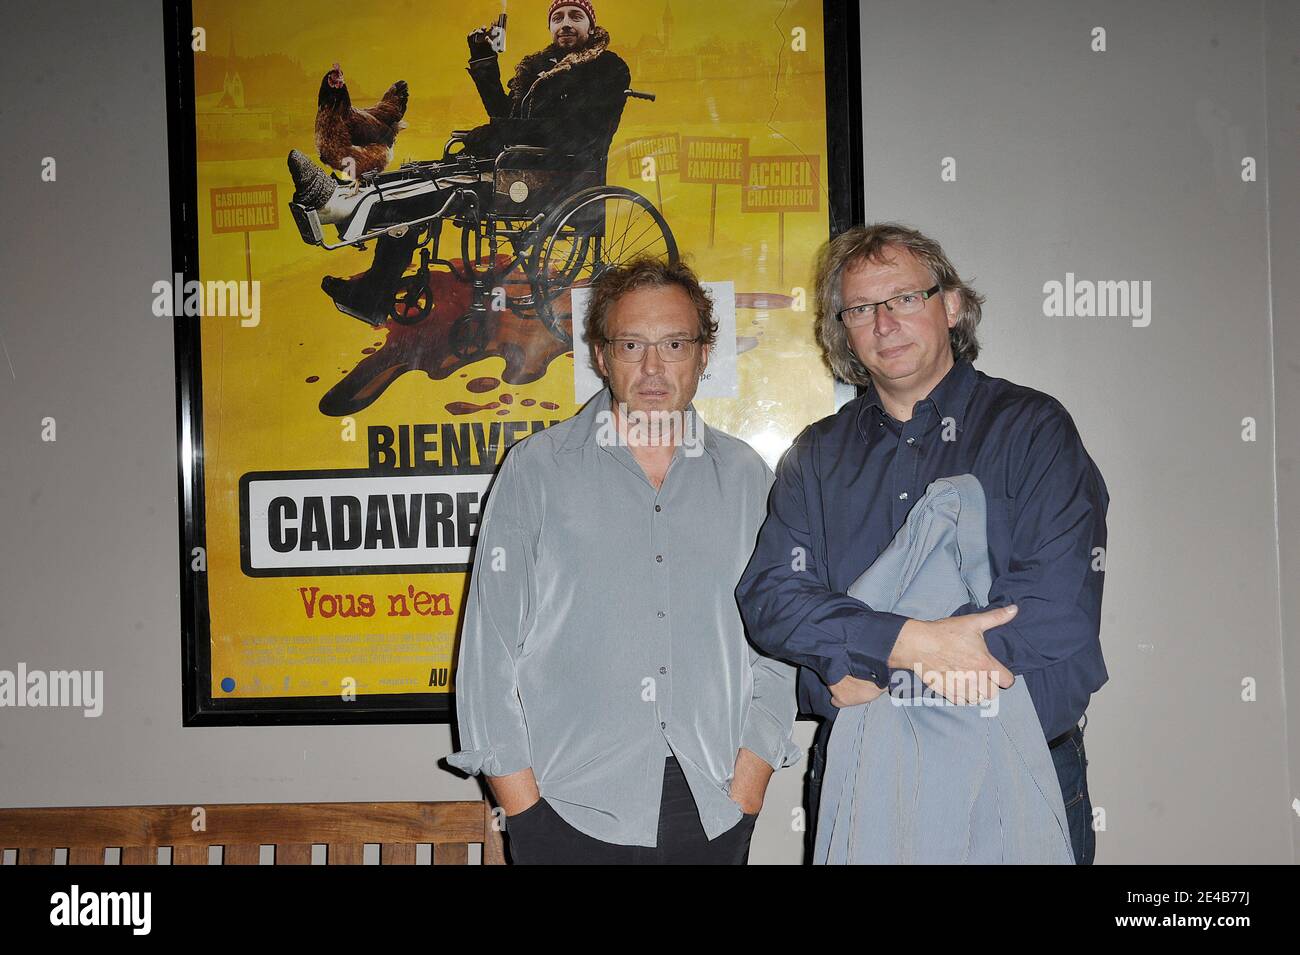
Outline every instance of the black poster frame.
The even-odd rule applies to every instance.
[[[179,587],[181,616],[182,718],[184,726],[362,724],[450,722],[455,705],[451,694],[367,694],[347,703],[338,696],[241,699],[213,699],[211,692],[211,636],[206,573],[191,569],[198,551],[206,546],[204,496],[204,455],[199,318],[178,316],[174,320],[177,420],[179,541]],[[827,136],[827,193],[831,236],[863,221],[866,203],[863,170],[859,4],[853,0],[823,0]],[[163,0],[170,188],[172,271],[187,281],[198,278],[198,248],[196,125],[193,60],[191,51],[192,9],[189,0]]]

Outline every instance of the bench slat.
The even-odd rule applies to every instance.
[[[236,845],[226,845],[223,849],[223,865],[258,865],[260,861],[260,844],[238,844]]]
[[[75,807],[0,809],[0,848],[66,846],[70,841],[83,846],[111,846],[308,843],[464,843],[484,840],[484,802],[479,800],[436,802],[266,804],[205,805],[206,830],[193,831],[194,806]]]
[[[434,865],[468,865],[468,844],[441,844],[434,846]]]
[[[172,847],[172,865],[207,865],[209,844],[223,845],[226,864],[254,864],[260,861],[260,845],[276,845],[276,864],[310,864],[312,844],[326,844],[330,864],[363,864],[363,844],[380,844],[382,864],[413,865],[417,844],[433,844],[435,864],[466,864],[470,843],[483,843],[483,864],[505,864],[501,833],[492,828],[492,808],[485,800],[434,802],[266,804],[203,805],[204,831],[193,831],[198,807],[192,805],[0,808],[0,849],[17,849],[18,865],[53,865],[55,848],[67,847],[69,864],[104,864],[104,847],[121,847],[121,865],[156,864],[158,847]]]
[[[209,861],[209,851],[206,845],[179,845],[172,848],[172,865],[207,865]]]
[[[277,846],[275,852],[275,865],[312,865],[312,845],[308,843],[288,843]]]
[[[327,865],[363,865],[363,843],[329,843],[327,847]]]
[[[412,844],[403,844],[383,843],[381,846],[380,865],[414,865],[416,861],[416,846]]]

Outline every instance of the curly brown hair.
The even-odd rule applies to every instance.
[[[689,265],[681,260],[670,263],[654,256],[643,256],[603,272],[590,286],[592,293],[584,323],[584,331],[589,350],[590,366],[600,375],[595,354],[609,342],[606,332],[609,316],[615,303],[627,293],[643,288],[679,287],[688,295],[694,305],[699,318],[699,340],[702,347],[711,351],[717,340],[718,323],[713,317],[713,300]]]

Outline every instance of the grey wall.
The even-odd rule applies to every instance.
[[[1057,395],[1071,412],[1111,491],[1102,639],[1111,680],[1093,700],[1086,734],[1092,802],[1105,812],[1105,831],[1098,833],[1098,862],[1287,862],[1295,858],[1294,778],[1289,778],[1275,515],[1274,428],[1300,411],[1296,374],[1295,292],[1297,37],[1293,3],[1268,6],[1274,37],[1270,45],[1270,99],[1265,94],[1264,4],[1237,2],[954,2],[874,0],[863,5],[864,104],[868,219],[902,219],[934,234],[987,298],[978,368]],[[1150,280],[1153,318],[1146,328],[1115,318],[1047,318],[1042,285],[1069,273],[1092,280]],[[1281,512],[1296,537],[1296,445],[1292,423]],[[1291,380],[1277,396],[1291,415],[1275,415],[1270,330],[1279,328],[1278,374]],[[1260,181],[1242,182],[1241,159],[1255,157]],[[942,157],[957,159],[957,181],[940,181]],[[1106,28],[1106,52],[1091,51],[1092,28]],[[1270,310],[1270,220],[1274,273],[1281,279]],[[1279,176],[1277,203],[1268,208],[1270,168]],[[1241,440],[1246,416],[1257,422],[1257,441]],[[1257,701],[1241,700],[1246,677],[1257,681]],[[1291,581],[1300,556],[1284,535]],[[1298,609],[1291,595],[1287,612],[1294,635]],[[1284,365],[1283,334],[1289,334],[1291,366]]]
[[[173,343],[170,320],[152,317],[150,285],[172,275],[161,3],[128,3],[52,3],[25,7],[21,26],[6,33],[0,63],[6,82],[5,124],[22,135],[7,142],[13,165],[0,182],[8,231],[0,277],[0,449],[0,505],[5,537],[0,553],[0,667],[103,669],[106,712],[93,720],[71,710],[0,709],[0,806],[50,805],[450,799],[479,798],[478,785],[437,769],[436,761],[451,751],[448,726],[182,728]],[[40,183],[39,162],[46,155],[57,158],[58,182]],[[40,441],[41,418],[57,420],[57,443]]]
[[[1093,701],[1087,732],[1093,805],[1106,810],[1098,862],[1292,862],[1296,855],[1300,706],[1287,711],[1284,686],[1300,675],[1300,601],[1291,585],[1300,570],[1300,433],[1300,329],[1296,320],[1300,187],[1296,177],[1300,20],[1294,3],[873,1],[862,5],[868,217],[903,219],[935,234],[987,297],[981,369],[1056,394],[1071,411],[1112,493],[1103,640],[1112,680]],[[150,316],[151,282],[170,275],[161,16],[156,2],[135,4],[33,4],[0,42],[9,164],[0,184],[8,233],[0,266],[0,668],[104,669],[109,703],[98,720],[65,710],[0,709],[0,806],[475,798],[478,787],[436,768],[451,746],[446,726],[181,729],[172,336],[168,321]],[[1042,284],[1071,272],[1081,278],[1150,280],[1154,318],[1145,329],[1121,319],[1044,318]],[[753,862],[794,862],[800,853],[789,815],[799,801],[799,769],[778,774],[756,834]],[[41,156],[58,158],[58,183],[39,182]],[[1241,157],[1258,159],[1259,182],[1240,181]],[[1089,52],[1091,27],[1107,28],[1107,52]],[[57,419],[58,442],[40,441],[42,418]],[[940,181],[940,161],[956,158],[957,182]],[[1259,439],[1244,443],[1241,420],[1255,418]],[[1256,680],[1258,701],[1242,702],[1241,681]]]
[[[1286,689],[1290,797],[1300,799],[1300,587],[1300,428],[1300,272],[1296,271],[1300,250],[1300,4],[1270,0],[1265,13],[1269,180],[1269,223],[1276,417],[1277,511],[1281,589],[1280,618],[1284,654],[1283,679]],[[1300,826],[1294,817],[1290,820],[1294,857],[1300,857]]]

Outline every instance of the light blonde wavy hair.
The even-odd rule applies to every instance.
[[[825,362],[836,377],[848,383],[865,387],[871,381],[869,372],[852,350],[846,328],[836,315],[843,307],[842,278],[845,270],[867,261],[884,262],[892,249],[907,249],[926,267],[943,292],[958,290],[961,300],[957,322],[949,331],[953,360],[975,360],[979,352],[976,330],[981,318],[984,299],[962,279],[938,243],[916,230],[895,221],[854,227],[833,238],[822,247],[818,255],[815,286],[816,314],[815,334]]]

